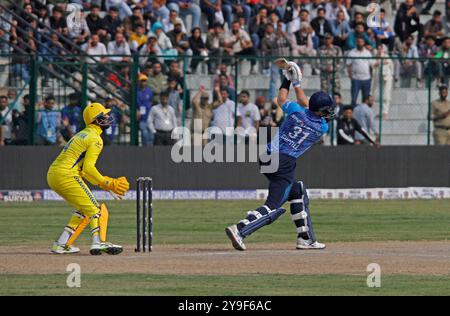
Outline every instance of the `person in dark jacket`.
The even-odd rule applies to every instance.
[[[417,42],[420,43],[422,38],[423,30],[423,26],[420,22],[420,18],[413,0],[405,0],[405,2],[401,4],[397,11],[394,26],[394,31],[403,43],[412,33],[418,32]]]
[[[343,111],[343,115],[337,121],[337,145],[358,145],[362,143],[355,139],[355,132],[359,132],[361,134],[371,143],[376,146],[378,146],[376,143],[369,135],[361,126],[356,119],[353,118],[353,108],[350,106],[346,106]]]
[[[319,8],[317,12],[317,17],[315,18],[311,21],[311,26],[315,32],[316,36],[318,36],[320,41],[320,46],[324,45],[324,38],[326,33],[332,34],[332,29],[330,24],[328,20],[326,20],[325,15],[326,12],[324,8]]]
[[[191,33],[191,37],[189,37],[189,46],[192,51],[193,56],[207,56],[208,49],[207,51],[206,45],[201,36],[201,29],[198,27],[192,29]],[[192,72],[195,73],[198,65],[202,60],[200,59],[193,58],[190,65]],[[209,62],[208,64],[208,70],[209,68]]]

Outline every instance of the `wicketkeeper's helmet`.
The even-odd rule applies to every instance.
[[[98,103],[91,103],[90,105],[86,106],[86,107],[83,112],[83,118],[86,125],[86,126],[95,122],[95,121],[101,126],[105,125],[106,126],[112,123],[113,118],[110,115],[107,119],[106,114],[107,114],[112,110],[110,109],[106,109],[102,104]]]

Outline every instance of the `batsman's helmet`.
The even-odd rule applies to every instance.
[[[332,97],[328,94],[322,91],[321,91],[314,93],[311,97],[309,101],[309,110],[313,111],[314,112],[322,112],[321,116],[327,119],[329,119],[333,118],[334,114],[335,107],[335,103]]]
[[[95,122],[101,126],[109,126],[112,122],[113,118],[111,116],[107,115],[111,110],[112,109],[106,109],[102,104],[98,103],[91,103],[90,105],[86,106],[86,107],[83,112],[83,118],[86,125],[86,126]]]

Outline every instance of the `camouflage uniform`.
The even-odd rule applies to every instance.
[[[320,67],[321,90],[328,93],[336,92],[340,92],[341,85],[340,84],[340,64],[341,60],[338,58],[342,57],[342,51],[340,47],[333,45],[329,48],[325,46],[321,46],[318,51],[318,56],[324,59],[319,59]],[[329,57],[338,57],[335,62],[334,76],[333,74],[333,59]],[[332,87],[333,75],[335,80],[334,91],[330,91]]]

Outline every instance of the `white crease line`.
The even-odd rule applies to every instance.
[[[146,258],[168,258],[197,257],[222,256],[235,256],[244,257],[249,259],[254,258],[259,258],[257,254],[281,254],[294,256],[313,255],[341,255],[364,256],[373,256],[390,257],[394,256],[399,257],[407,257],[430,258],[450,259],[450,256],[429,254],[399,253],[377,253],[360,251],[362,252],[342,251],[318,250],[308,250],[304,251],[298,250],[257,250],[251,251],[251,250],[245,253],[241,252],[201,252],[181,254],[177,253],[172,254],[166,253],[162,254],[154,253],[145,256],[145,253],[141,256],[128,256],[127,259]]]

